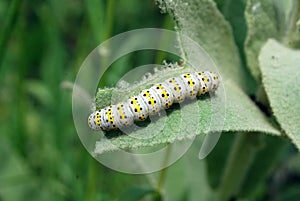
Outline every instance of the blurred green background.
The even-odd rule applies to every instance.
[[[97,0],[44,0],[1,0],[0,5],[0,118],[0,200],[110,200],[117,197],[124,190],[124,186],[128,186],[144,182],[145,178],[141,176],[133,176],[115,172],[101,165],[91,157],[80,142],[73,123],[71,105],[71,94],[70,83],[74,82],[76,74],[85,58],[95,47],[108,38],[122,32],[137,28],[162,27],[173,28],[170,18],[166,14],[162,14],[153,0],[141,1],[137,0],[129,1],[113,0],[109,1]],[[112,66],[101,85],[110,86],[132,67],[141,64],[150,63],[154,59],[147,54],[127,59],[128,66]]]
[[[114,200],[125,192],[133,194],[137,192],[143,193],[154,191],[150,189],[129,190],[133,186],[153,186],[146,175],[129,175],[116,172],[99,164],[85,149],[79,139],[74,126],[72,116],[71,89],[77,73],[86,56],[103,41],[117,34],[134,29],[154,27],[158,28],[175,29],[168,14],[162,14],[153,0],[108,0],[43,0],[0,0],[0,134],[0,201],[29,200],[81,200],[91,201]],[[261,156],[261,161],[267,161],[258,166],[263,175],[250,175],[249,178],[267,178],[264,186],[258,189],[262,201],[279,189],[286,188],[292,198],[281,197],[277,200],[299,200],[300,163],[299,156],[290,143],[272,164],[272,153]],[[195,162],[189,162],[187,168],[179,161],[175,169],[169,170],[170,179],[166,182],[170,187],[181,186],[177,189],[173,189],[174,194],[181,192],[183,197],[177,200],[186,200],[194,194],[198,196],[197,191],[202,190],[206,184],[199,184],[200,178],[213,186],[220,177],[219,173],[214,172],[226,160],[225,156],[232,143],[234,135],[226,134],[221,139],[223,146],[217,147],[208,159],[209,174],[202,173]],[[131,68],[139,65],[151,63],[161,63],[165,57],[161,52],[145,52],[130,55],[111,66],[101,81],[100,86],[112,86]],[[235,37],[237,45],[241,49],[246,31],[245,23],[239,24],[241,19],[234,26],[242,26],[242,32]],[[189,188],[182,183],[183,172],[192,172],[191,169],[197,173],[191,176],[191,181]],[[278,144],[282,144],[280,140],[264,136],[276,150]],[[248,185],[256,185],[259,181],[250,181]],[[273,167],[271,176],[266,176],[270,171],[269,166]],[[163,178],[165,173],[163,170],[158,178]],[[223,0],[216,0],[219,7]],[[155,197],[150,200],[160,200],[159,196]],[[251,173],[255,174],[255,165]],[[218,159],[218,167],[214,163]]]

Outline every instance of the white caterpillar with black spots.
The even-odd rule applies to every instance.
[[[143,121],[150,115],[154,115],[163,109],[167,109],[174,103],[180,103],[187,99],[193,99],[208,92],[213,92],[218,88],[219,82],[218,75],[213,72],[205,71],[203,72],[187,73],[176,77],[172,77],[164,81],[164,82],[153,85],[150,89],[143,90],[139,95],[131,97],[125,102],[121,102],[115,105],[111,105],[102,109],[93,112],[88,118],[88,125],[92,130],[96,130],[108,131],[131,125],[136,121]]]

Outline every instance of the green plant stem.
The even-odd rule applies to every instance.
[[[167,170],[167,168],[165,168],[161,170],[160,173],[158,181],[157,186],[156,188],[159,195],[159,197],[160,197],[162,190],[163,184],[166,176]],[[171,144],[168,144],[167,151],[166,151],[163,163],[163,167],[165,167],[166,166],[171,152],[172,146]],[[157,196],[154,196],[153,201],[157,201],[158,200]]]
[[[107,6],[107,7],[106,24],[107,22],[106,27],[105,39],[107,39],[111,36],[112,32],[113,23],[114,9],[115,0],[109,0]]]
[[[242,185],[247,174],[248,170],[252,163],[255,157],[257,151],[261,148],[260,144],[261,140],[261,136],[259,134],[245,133],[239,133],[236,137],[228,159],[226,165],[223,176],[221,179],[219,190],[217,197],[217,201],[228,201],[232,197],[237,195]]]
[[[177,37],[179,48],[181,53],[181,57],[182,57],[184,63],[187,63],[188,57],[187,59],[187,54],[184,48],[183,37],[182,30],[179,23],[176,18],[173,18],[175,25],[175,29],[177,33]],[[174,10],[169,10],[168,13],[172,16],[176,16],[174,12]]]
[[[2,64],[6,46],[10,38],[11,33],[13,29],[16,19],[18,15],[19,8],[21,4],[21,0],[13,0],[10,5],[8,12],[6,21],[5,21],[3,26],[2,31],[0,34],[0,67],[2,66],[1,63]],[[1,68],[0,72],[3,73]]]
[[[183,60],[184,63],[187,63],[187,54],[184,49],[184,46],[183,42],[182,33],[180,29],[177,30],[178,37],[178,41],[181,54],[181,56]]]
[[[109,0],[107,6],[106,11],[107,9],[106,16],[105,33],[103,41],[99,41],[102,42],[110,37],[111,37],[113,24],[114,20],[114,13],[115,9],[114,8],[115,0]],[[101,66],[106,66],[106,64],[108,61],[108,59],[106,58],[102,58],[101,61]],[[101,79],[103,79],[103,83],[107,83],[109,78],[108,76],[105,76]],[[109,44],[107,47],[107,51],[110,52],[111,50],[111,48]]]
[[[96,185],[96,179],[98,175],[97,174],[97,166],[95,162],[95,159],[90,157],[88,164],[89,168],[88,175],[87,181],[88,180],[87,184],[86,195],[86,201],[92,201],[96,200],[96,190],[97,192]]]

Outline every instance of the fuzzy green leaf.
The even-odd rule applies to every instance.
[[[257,58],[258,58],[259,51],[261,47],[269,37],[276,37],[277,29],[276,31],[275,17],[275,13],[272,6],[272,0],[248,0],[247,6],[245,14],[248,26],[248,31],[246,40],[245,45],[245,51],[248,65],[252,74],[256,79],[256,80],[260,80],[260,73],[259,66]]]
[[[300,112],[300,106],[299,102],[300,98],[300,73],[299,69],[300,59],[300,51],[291,50],[278,43],[277,41],[270,39],[263,47],[260,54],[259,59],[260,64],[262,72],[263,83],[274,114],[277,119],[279,123],[293,143],[300,149],[300,133],[299,135],[300,127]]]
[[[287,33],[286,33],[286,28],[289,23],[288,21],[290,12],[292,8],[292,1],[290,0],[285,1],[271,0],[248,0],[245,15],[248,27],[248,31],[245,43],[245,50],[247,63],[253,76],[254,76],[257,81],[259,81],[261,77],[260,72],[258,60],[258,55],[261,48],[266,41],[270,38],[283,39]]]
[[[226,97],[226,102],[216,102],[212,108],[212,102],[218,101],[218,92],[209,98],[200,98],[195,102],[184,105],[184,110],[191,115],[199,115],[199,117],[186,119],[181,116],[180,108],[175,108],[168,110],[165,124],[163,130],[156,136],[146,139],[141,139],[133,138],[127,135],[122,135],[121,131],[117,131],[112,134],[121,136],[109,139],[104,138],[97,142],[95,152],[96,154],[100,154],[104,152],[114,150],[118,147],[124,149],[135,149],[141,147],[153,146],[164,143],[171,143],[177,140],[194,137],[194,136],[216,131],[230,131],[259,132],[280,135],[279,131],[272,127],[266,118],[247,96],[237,87],[231,82],[225,82],[224,85]],[[216,109],[225,107],[224,126],[221,128],[211,128],[211,119]],[[160,126],[164,119],[165,118],[161,118],[156,121],[151,123],[146,127],[134,132],[141,135],[145,135],[154,130],[143,130],[150,126],[154,129]],[[195,114],[195,107],[199,107],[200,114]],[[100,95],[101,89],[98,93],[98,98]],[[106,95],[110,90],[105,91]],[[198,129],[194,127],[200,125]],[[113,143],[116,146],[112,146]]]
[[[241,56],[244,56],[244,43],[246,35],[247,26],[246,25],[246,21],[244,16],[244,12],[246,5],[247,0],[231,1],[233,0],[214,0],[217,4],[219,9],[222,13],[227,21],[229,22],[232,27],[232,29],[235,41],[239,49]]]
[[[251,132],[259,132],[277,135],[281,133],[271,125],[268,120],[248,97],[240,88],[245,89],[251,85],[249,80],[246,79],[246,73],[242,67],[237,49],[234,43],[232,33],[230,27],[211,0],[200,0],[202,1],[189,0],[188,2],[172,1],[174,3],[168,2],[161,2],[161,7],[166,6],[167,10],[171,12],[178,22],[181,28],[183,33],[191,37],[202,45],[210,53],[219,68],[220,74],[224,80],[214,96],[205,96],[200,98],[194,102],[186,104],[181,108],[177,105],[167,111],[167,116],[158,118],[158,121],[153,121],[144,127],[142,127],[130,133],[139,136],[151,135],[151,137],[146,139],[140,139],[131,137],[127,135],[122,135],[121,131],[108,132],[106,136],[117,136],[119,137],[103,138],[96,143],[95,154],[100,154],[104,152],[116,150],[117,148],[126,149],[133,149],[158,145],[196,136],[196,135],[207,134],[211,132],[228,132],[232,131]],[[140,90],[148,88],[153,84],[164,80],[172,76],[176,76],[184,72],[192,72],[190,67],[172,69],[165,72],[158,73],[141,83],[115,90],[109,89],[100,89],[96,96],[96,108],[102,108],[114,103],[127,100],[128,96],[138,94]],[[194,59],[193,55],[196,50],[188,43],[181,41],[181,45],[187,54],[189,62]],[[153,132],[158,130],[163,125],[158,135],[152,136]],[[222,119],[218,119],[220,111],[224,111]],[[211,127],[212,122],[216,125]],[[181,110],[185,111],[183,114]]]
[[[240,87],[248,92],[252,92],[254,88],[253,85],[253,81],[242,66],[238,49],[235,43],[231,27],[217,8],[215,4],[212,0],[184,0],[186,1],[176,0],[171,1],[163,0],[158,0],[162,9],[167,10],[176,21],[180,29],[181,33],[191,38],[202,46],[207,51],[214,61],[223,77],[235,81]],[[183,40],[183,46],[189,60],[198,58],[192,58],[193,53],[193,49],[189,49]]]

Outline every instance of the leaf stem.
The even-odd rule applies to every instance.
[[[165,168],[161,170],[160,173],[158,180],[157,187],[156,186],[157,191],[159,194],[160,195],[161,195],[162,189],[163,184],[166,176],[167,170],[167,168]],[[171,152],[172,146],[171,144],[168,144],[168,147],[167,147],[163,163],[163,167],[165,167],[166,166]],[[157,200],[157,196],[156,198],[155,196],[153,201],[156,201]]]
[[[182,34],[181,29],[180,31],[178,27],[177,29],[178,39],[179,48],[181,53],[181,57],[182,57],[184,63],[187,63],[187,53],[185,52],[182,38]]]
[[[87,194],[86,195],[85,201],[91,201],[96,200],[96,191],[97,191],[96,187],[97,169],[94,159],[94,158],[89,157],[88,168],[89,172],[88,170],[87,181],[88,179],[87,186],[87,190],[86,188]]]
[[[175,16],[174,10],[170,9],[168,12],[173,18],[175,25],[175,27],[174,27],[177,33],[177,37],[179,48],[181,53],[181,57],[182,57],[184,63],[187,63],[188,58],[187,57],[187,53],[185,52],[182,35],[182,31],[178,20],[176,18],[176,14]]]
[[[250,167],[254,159],[257,152],[261,147],[261,137],[259,134],[247,133],[239,133],[235,138],[235,140],[227,161],[223,176],[221,179],[219,190],[217,197],[218,197],[217,201],[227,201],[231,198],[237,195]]]
[[[115,0],[111,0],[109,1],[108,2],[107,6],[106,10],[107,8],[106,23],[107,21],[106,28],[105,39],[107,39],[111,36],[113,24],[114,16],[114,8]]]

